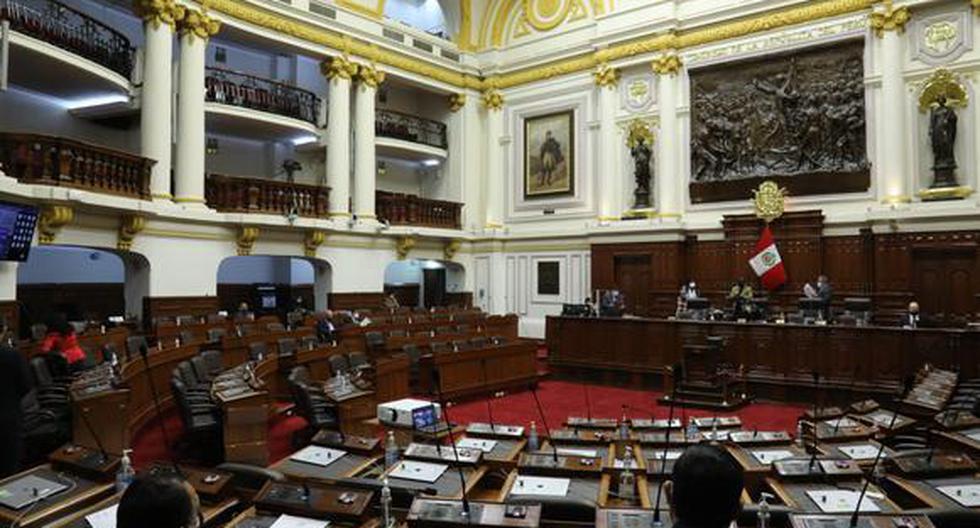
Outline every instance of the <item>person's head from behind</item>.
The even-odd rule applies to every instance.
[[[730,455],[721,448],[708,444],[700,444],[688,448],[675,463],[671,480],[665,484],[665,489],[675,523],[682,522],[685,527],[696,528],[727,528],[740,512],[740,498],[744,485],[743,471]]]
[[[908,311],[912,314],[918,314],[920,309],[919,304],[915,301],[913,301],[908,304]]]
[[[117,511],[117,528],[198,528],[201,524],[199,500],[195,491],[187,482],[169,474],[148,474],[139,475],[128,487],[121,498]]]

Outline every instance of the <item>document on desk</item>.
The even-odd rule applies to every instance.
[[[564,497],[567,495],[570,484],[570,479],[564,478],[539,477],[533,476],[518,476],[514,484],[511,489],[510,494],[515,495],[528,495],[541,496]]]
[[[857,505],[860,494],[858,491],[836,490],[814,490],[806,491],[807,496],[818,506],[823,513],[850,513],[854,511]],[[880,508],[872,499],[874,494],[869,493],[862,497],[859,512],[881,512]]]
[[[849,417],[842,417],[836,419],[826,420],[821,423],[824,424],[828,427],[841,429],[846,428],[852,428],[861,424],[853,419]]]
[[[645,458],[652,460],[661,460],[665,459],[669,461],[679,459],[683,452],[679,450],[670,450],[666,453],[661,449],[656,449]]]
[[[468,438],[470,437],[461,439],[457,443],[457,447],[461,449],[473,449],[482,451],[484,453],[492,452],[498,442],[494,440],[475,438]]]
[[[405,460],[398,463],[389,473],[389,478],[397,478],[432,483],[438,480],[448,468],[448,465],[423,462]]]
[[[762,464],[770,464],[782,460],[792,458],[796,456],[792,451],[786,450],[780,450],[756,450],[751,452],[753,457]]]
[[[330,525],[329,521],[308,518],[282,514],[276,520],[269,528],[324,528]]]
[[[290,456],[290,460],[325,467],[331,464],[346,455],[345,451],[338,450],[324,447],[311,445],[297,452]]]
[[[92,513],[86,516],[85,519],[91,528],[115,528],[118,503],[98,511]]]
[[[560,446],[557,450],[558,455],[585,458],[593,458],[597,457],[597,451],[593,449],[562,448]]]
[[[862,444],[857,444],[841,445],[838,449],[852,460],[871,460],[875,459],[878,453],[878,447],[869,443]],[[888,455],[883,451],[880,457],[884,458]]]
[[[980,507],[980,484],[969,484],[963,485],[938,486],[936,489],[954,501],[961,506],[968,508]]]
[[[973,431],[967,432],[965,433],[967,437],[979,442],[980,442],[980,430],[975,430]]]

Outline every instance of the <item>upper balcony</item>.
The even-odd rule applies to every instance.
[[[54,0],[0,0],[0,20],[9,21],[11,32],[9,81],[13,84],[67,99],[105,95],[107,91],[128,93],[134,65],[135,52],[128,38],[120,32],[85,14]]]
[[[448,229],[461,229],[461,214],[462,204],[453,202],[423,198],[419,196],[378,190],[376,194],[376,213],[378,218],[393,225],[402,225]]]
[[[101,193],[140,199],[150,199],[150,172],[155,161],[128,153],[65,138],[34,134],[0,133],[0,164],[7,175],[25,183],[70,187]]]
[[[206,181],[206,200],[208,207],[221,212],[253,213],[314,218],[327,218],[328,214],[329,187],[272,180],[209,174]]]
[[[216,132],[267,140],[289,140],[301,135],[316,135],[321,121],[322,100],[311,91],[272,80],[220,68],[208,67],[206,71],[206,95],[209,129]]]
[[[445,159],[447,155],[448,144],[446,128],[444,123],[387,109],[378,109],[376,113],[375,122],[376,146],[379,154],[395,157],[419,160],[432,158]]]

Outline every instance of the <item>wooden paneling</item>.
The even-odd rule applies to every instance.
[[[219,301],[217,296],[175,296],[171,297],[145,297],[143,301],[144,305],[144,321],[151,321],[157,317],[171,317],[183,315],[202,316],[216,313],[219,309]]]
[[[398,301],[400,306],[414,307],[419,305],[420,288],[419,284],[403,284],[399,285],[387,284],[384,287],[385,294],[393,294]]]
[[[980,283],[980,231],[925,233],[874,233],[867,227],[855,235],[825,236],[821,211],[802,211],[787,214],[770,224],[790,280],[781,290],[770,293],[770,310],[775,311],[794,311],[803,285],[821,274],[828,275],[834,288],[834,307],[841,310],[844,297],[872,297],[878,323],[893,324],[911,299],[920,299],[926,314],[938,314],[941,324],[958,325],[973,318],[979,301],[973,294]],[[616,276],[617,259],[638,256],[649,259],[650,286],[644,302],[630,301],[640,292],[628,291],[626,302],[636,315],[666,316],[674,313],[679,285],[688,278],[696,280],[703,294],[716,306],[723,306],[728,290],[735,279],[744,277],[760,291],[758,281],[748,264],[764,224],[752,214],[723,217],[724,240],[699,240],[697,236],[689,236],[682,242],[673,241],[625,244],[598,244],[592,246],[592,275],[594,287],[599,289],[633,287],[641,271],[630,270],[631,285]]]
[[[383,308],[384,292],[369,292],[359,293],[330,293],[328,297],[328,303],[330,308],[334,310],[352,310],[364,308],[376,309]]]
[[[104,320],[111,315],[125,315],[124,285],[120,283],[78,283],[68,284],[46,283],[44,284],[22,284],[17,286],[17,298],[24,310],[22,335],[31,324],[45,323],[53,313],[64,313],[69,320]]]

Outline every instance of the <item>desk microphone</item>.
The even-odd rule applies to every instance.
[[[820,374],[814,370],[813,374],[814,386],[813,414],[812,418],[813,422],[813,438],[811,448],[813,452],[809,461],[808,468],[812,469],[816,461],[818,453],[818,444],[819,438],[818,426],[820,419],[820,413],[818,401],[819,399],[819,388]],[[840,416],[837,420],[836,426],[839,426],[844,417]]]
[[[585,400],[586,403],[587,421],[586,423],[590,426],[592,425],[592,419],[591,404],[589,390],[587,383],[582,383]]]
[[[850,528],[856,528],[860,511],[860,506],[870,484],[871,479],[874,475],[877,467],[879,464],[886,445],[881,441],[869,474],[866,479],[858,498],[857,503],[850,519]],[[893,414],[888,429],[890,430],[893,428],[898,416],[897,409]]]
[[[148,359],[149,350],[145,342],[140,345],[139,351],[144,368],[144,374],[152,396],[156,417],[159,423],[166,451],[171,459],[171,463],[176,474],[185,480],[186,478],[182,471],[179,467],[171,450],[171,446],[163,415],[162,408],[157,390],[150,371],[150,365]]]
[[[76,400],[72,390],[69,388],[66,392],[70,403],[76,408],[84,426],[93,439],[99,451],[100,458],[98,464],[100,466],[104,464],[109,460],[109,456],[100,437],[92,425],[86,413],[81,407]]]
[[[309,486],[305,479],[302,482],[302,500],[306,506],[310,506],[311,498],[311,494]]]
[[[443,419],[446,424],[455,460],[461,487],[461,495],[463,511],[463,516],[467,519],[467,524],[471,524],[470,507],[467,496],[466,483],[461,464],[452,425],[448,416],[448,411],[441,387],[441,377],[436,369],[434,383],[443,414]],[[437,439],[436,446],[440,445]]]
[[[22,524],[25,518],[37,508],[37,506],[44,502],[50,496],[50,495],[41,496],[20,514],[17,517],[9,526],[11,528],[19,528]],[[32,488],[32,493],[34,497],[39,497],[39,491],[37,487]]]
[[[487,396],[486,403],[488,415],[489,422],[491,433],[495,433],[495,426],[493,414],[491,400],[493,395],[492,393]],[[484,388],[488,386],[488,378],[486,366],[486,358],[481,359],[481,368]]]
[[[537,394],[536,388],[533,383],[530,388],[533,397],[540,417],[550,444],[552,451],[553,459],[556,467],[558,467],[559,463],[558,453],[556,445],[551,433],[544,413]]]
[[[670,444],[670,428],[673,420],[678,383],[675,375],[672,385],[666,432],[665,435],[665,442],[661,464],[653,520],[654,526],[661,526],[661,500],[667,464],[667,457]],[[679,365],[673,365],[674,371],[680,370]],[[681,429],[684,430],[683,424]]]

